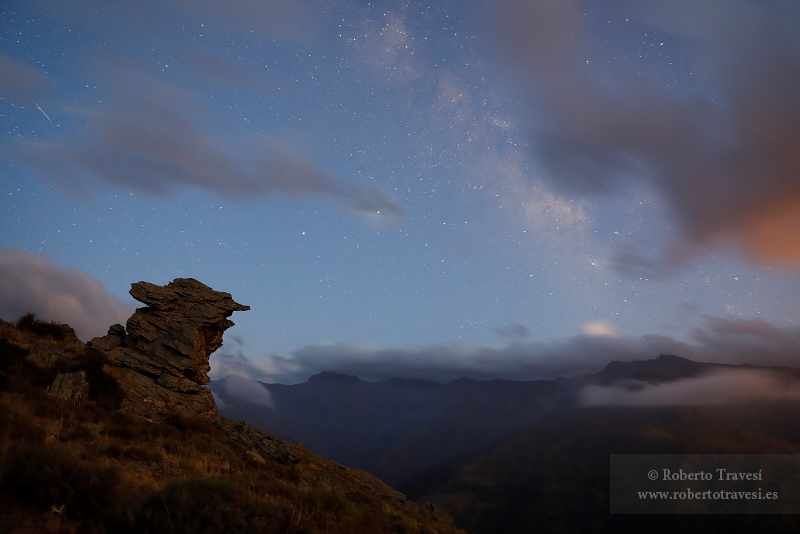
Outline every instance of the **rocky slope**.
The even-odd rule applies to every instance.
[[[83,345],[68,326],[41,322],[29,315],[14,324],[0,321],[0,532],[268,532],[394,532],[459,533],[447,516],[431,505],[419,506],[370,475],[344,467],[243,423],[218,416],[211,394],[206,388],[209,355],[220,346],[224,330],[233,324],[227,317],[248,308],[233,301],[229,294],[215,291],[193,279],[178,279],[163,287],[141,282],[132,285],[131,294],[148,306],[138,309],[125,326],[113,325],[108,335]]]

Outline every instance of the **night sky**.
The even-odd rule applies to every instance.
[[[11,321],[26,312],[72,325],[85,341],[124,321],[137,304],[127,293],[133,281],[164,284],[178,277],[193,277],[247,305],[212,361],[215,376],[239,374],[268,381],[296,382],[324,369],[375,379],[399,376],[449,380],[457,377],[531,379],[598,370],[612,359],[650,359],[663,352],[710,361],[800,365],[800,8],[795,1],[606,1],[532,0],[397,2],[276,0],[107,2],[10,0],[0,7],[0,317]]]

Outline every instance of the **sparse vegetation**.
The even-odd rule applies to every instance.
[[[226,436],[207,419],[174,413],[160,424],[118,410],[124,395],[115,380],[103,370],[103,353],[84,348],[70,355],[70,364],[43,369],[27,360],[29,349],[0,338],[0,533],[22,528],[53,533],[193,533],[197,532],[338,533],[461,532],[446,522],[424,515],[404,501],[394,500],[370,487],[371,482],[355,475],[345,480],[328,474],[344,469],[297,447],[301,461],[289,465],[268,457],[256,463],[243,447]],[[45,392],[58,372],[85,371],[90,388],[89,400],[80,406]],[[16,327],[54,340],[57,336],[33,330],[38,327],[34,316],[18,320]]]
[[[37,319],[34,313],[29,312],[21,317],[16,321],[16,325],[19,330],[30,332],[42,337],[48,337],[54,340],[64,340],[70,334],[70,329],[65,325],[49,321],[44,321]]]

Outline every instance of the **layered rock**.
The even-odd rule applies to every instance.
[[[130,293],[133,297],[148,306],[139,309],[128,319],[126,327],[113,325],[106,336],[90,341],[91,347],[105,353],[109,361],[105,370],[117,379],[126,394],[122,407],[128,411],[145,417],[159,419],[174,410],[211,417],[217,417],[217,410],[211,392],[203,385],[208,384],[209,356],[221,346],[224,331],[235,324],[227,318],[235,311],[247,311],[250,307],[236,303],[229,293],[215,291],[197,280],[179,278],[164,286],[143,282],[133,283]]]

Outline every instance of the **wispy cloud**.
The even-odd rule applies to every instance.
[[[530,332],[529,328],[519,323],[512,323],[502,327],[496,328],[494,331],[497,336],[510,340],[517,340],[529,336]]]
[[[241,201],[259,199],[275,193],[297,196],[316,194],[337,199],[350,211],[371,215],[382,221],[393,222],[402,217],[403,207],[384,190],[373,185],[342,181],[319,167],[307,156],[276,139],[252,134],[230,126],[197,100],[175,87],[150,81],[146,77],[115,73],[112,82],[116,87],[110,100],[83,110],[82,115],[92,134],[84,138],[58,142],[28,141],[22,144],[21,152],[29,165],[48,175],[59,184],[79,194],[87,194],[95,180],[163,196],[181,186],[202,188],[233,200]],[[210,122],[213,128],[203,125]]]
[[[69,324],[80,338],[85,341],[97,336],[105,335],[109,326],[116,323],[124,324],[132,312],[116,297],[107,291],[99,281],[83,271],[61,267],[42,256],[13,249],[0,249],[0,316],[7,320],[15,319],[28,312],[34,312],[39,318]]]
[[[42,88],[48,80],[47,76],[39,70],[4,54],[0,54],[0,95],[19,97],[28,97],[35,96],[37,90]]]
[[[35,4],[48,13],[56,12],[62,18],[69,21],[90,22],[111,33],[129,31],[130,27],[125,24],[133,21],[153,27],[181,31],[187,26],[198,28],[205,32],[217,32],[261,39],[265,37],[295,38],[308,36],[310,23],[317,11],[311,1],[307,0],[231,0],[222,4],[213,0],[142,0],[133,5],[123,2],[110,4],[100,3],[95,0],[36,0]]]
[[[738,403],[756,400],[800,400],[800,384],[796,381],[787,381],[786,377],[771,371],[739,369],[732,369],[717,372],[701,377],[678,380],[659,384],[651,384],[639,381],[628,381],[612,386],[603,386],[593,385],[585,387],[581,392],[582,404],[589,406],[637,406],[642,407],[688,405],[714,405]]]

